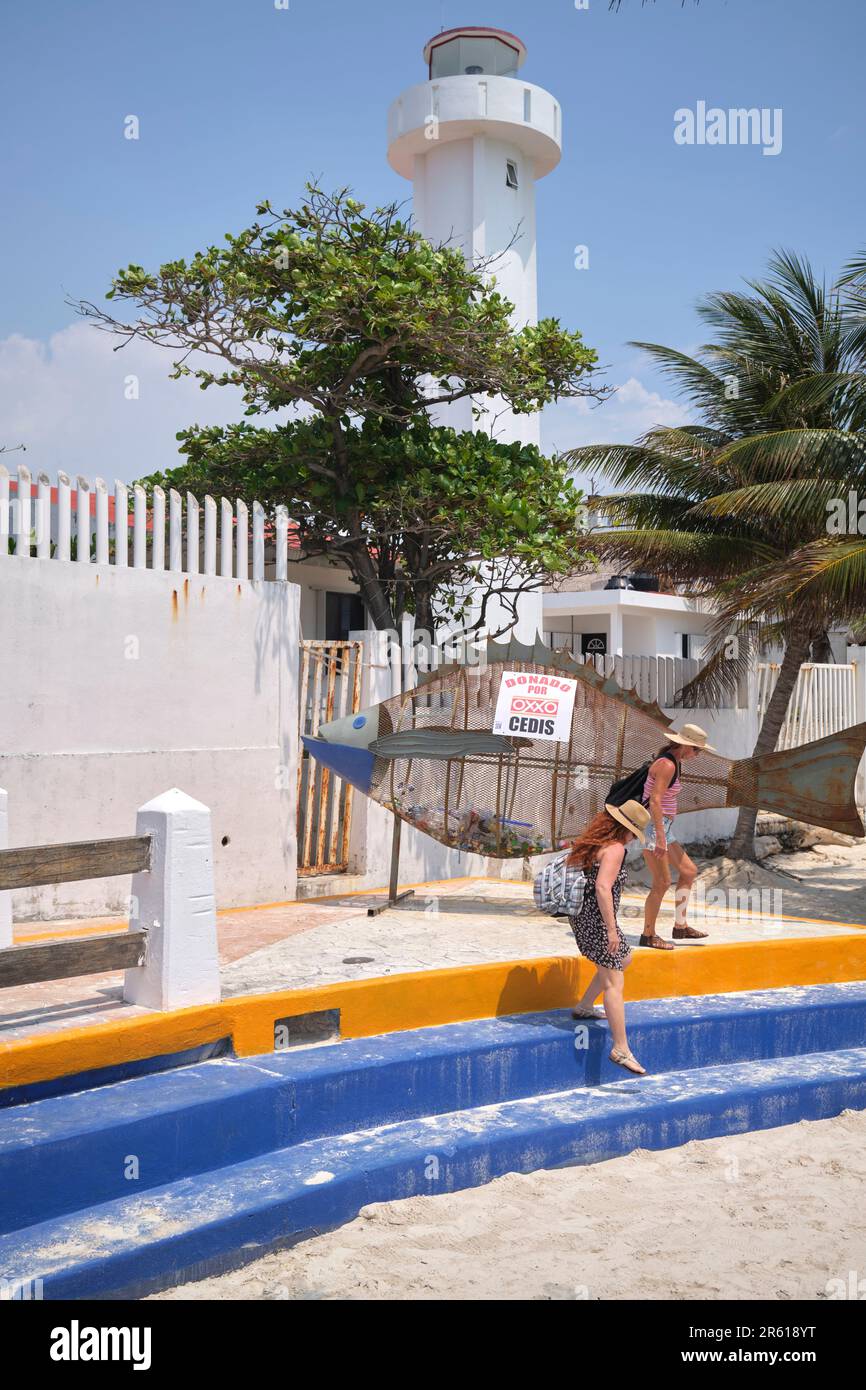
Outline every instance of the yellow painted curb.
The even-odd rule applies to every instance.
[[[342,1037],[354,1038],[454,1022],[567,1007],[588,985],[593,967],[581,957],[569,956],[488,963],[230,998],[216,1004],[147,1015],[0,1043],[0,1088],[23,1085],[175,1053],[229,1037],[239,1057],[273,1052],[275,1021],[315,1011],[340,1009]],[[673,952],[638,951],[626,975],[626,1000],[720,993],[866,979],[866,935],[858,934],[713,945]]]

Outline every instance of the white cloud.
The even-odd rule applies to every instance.
[[[177,451],[176,431],[193,424],[219,424],[242,419],[243,403],[235,388],[211,388],[203,393],[192,379],[169,380],[174,355],[154,345],[134,340],[117,352],[117,339],[82,321],[55,333],[47,342],[13,334],[0,342],[0,444],[10,448],[24,443],[26,454],[16,453],[5,460],[8,468],[24,461],[34,475],[43,470],[54,480],[58,469],[74,475],[126,481],[182,463]],[[127,399],[129,377],[137,377],[138,399]]]
[[[542,449],[551,454],[595,443],[632,443],[655,426],[676,426],[690,423],[693,419],[687,407],[648,389],[635,377],[630,377],[606,400],[600,404],[581,398],[563,400],[545,410],[542,417]],[[589,476],[579,472],[575,476],[580,485],[587,486]]]
[[[118,340],[78,321],[44,341],[13,335],[0,342],[0,444],[10,448],[23,443],[27,454],[15,453],[5,460],[10,469],[25,461],[34,475],[44,470],[54,481],[58,468],[70,474],[126,481],[177,465],[180,461],[175,432],[192,424],[223,424],[242,419],[243,405],[238,390],[214,387],[203,393],[193,379],[170,380],[172,353],[138,340],[115,352]],[[551,454],[592,442],[631,442],[656,424],[683,424],[690,418],[687,408],[648,389],[632,376],[600,407],[583,399],[563,401],[543,412],[542,445]],[[126,399],[127,379],[137,377],[138,399]]]

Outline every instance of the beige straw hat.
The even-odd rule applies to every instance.
[[[705,730],[699,726],[686,723],[679,733],[668,732],[666,736],[669,743],[674,743],[698,748],[705,751],[716,751],[708,742],[708,736]]]
[[[651,816],[648,809],[635,800],[628,800],[620,806],[612,804],[605,804],[605,811],[616,820],[637,836],[641,844],[645,843],[644,829],[651,820]]]

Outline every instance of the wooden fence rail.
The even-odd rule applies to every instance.
[[[0,891],[129,874],[150,869],[152,848],[151,836],[146,835],[111,839],[61,843],[47,846],[30,846],[11,849],[0,849]]]
[[[25,945],[8,947],[0,952],[0,989],[26,984],[139,967],[145,963],[147,934],[143,929],[99,935],[86,939],[32,943]]]
[[[175,788],[138,809],[135,836],[8,848],[8,796],[0,791],[0,988],[119,970],[125,971],[124,998],[127,1002],[162,1009],[217,1001],[220,994],[213,874],[212,826],[209,809]],[[127,874],[133,875],[129,928],[84,938],[12,944],[11,919],[11,890]]]

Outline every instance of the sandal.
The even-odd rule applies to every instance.
[[[629,1050],[621,1050],[614,1047],[609,1054],[609,1059],[616,1064],[634,1073],[641,1075],[647,1075],[645,1070]]]
[[[690,926],[680,927],[674,926],[672,933],[673,939],[701,939],[705,938],[709,935],[706,931],[701,931]]]
[[[670,950],[674,949],[672,944],[664,940],[656,933],[649,934],[643,933],[639,939],[638,947],[645,947],[663,950]]]
[[[571,1009],[571,1017],[574,1019],[604,1019],[605,1016],[603,1010],[592,1007],[588,1009],[583,1009],[578,1005]]]

